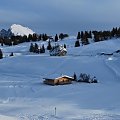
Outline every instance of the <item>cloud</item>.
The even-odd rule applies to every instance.
[[[0,7],[0,15],[2,16],[0,20],[0,23],[7,24],[5,25],[9,25],[12,23],[16,23],[23,24],[26,26],[31,27],[35,30],[40,31],[48,31],[53,32],[65,30],[72,31],[83,29],[98,28],[102,26],[106,27],[104,28],[115,26],[119,24],[120,18],[119,12],[120,10],[120,6],[119,8],[120,1],[118,0],[91,0],[8,0],[1,0]]]

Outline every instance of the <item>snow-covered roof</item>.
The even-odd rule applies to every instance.
[[[66,75],[60,74],[62,75],[58,74],[51,74],[53,75],[49,75],[43,78],[46,79],[58,79],[62,77],[66,77],[72,79],[73,79],[73,77]]]
[[[65,48],[63,47],[65,46],[59,45],[55,46],[50,50],[50,55],[55,56],[61,56],[64,52],[66,54],[67,53],[67,49]]]

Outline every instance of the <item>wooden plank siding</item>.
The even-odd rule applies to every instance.
[[[54,79],[44,78],[46,80],[42,81],[46,84],[51,85],[60,85],[71,84],[73,79],[69,77],[63,77],[65,76]]]

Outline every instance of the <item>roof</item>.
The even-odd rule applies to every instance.
[[[71,76],[60,74],[62,75],[56,74],[51,74],[53,75],[49,75],[42,79],[50,79],[50,80],[54,79],[58,79],[64,77],[71,79],[73,79],[73,77],[69,77]]]

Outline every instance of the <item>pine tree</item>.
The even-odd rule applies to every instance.
[[[12,53],[8,56],[14,56],[13,52],[10,52]]]
[[[48,42],[47,50],[51,50],[52,48],[50,40]]]
[[[42,35],[40,33],[39,38],[39,42],[42,38]]]
[[[61,39],[61,40],[67,37],[69,37],[69,35],[67,34],[60,33],[59,35],[59,39]]]
[[[48,38],[47,34],[43,34],[42,37],[43,41],[46,41]]]
[[[21,40],[20,41],[19,39],[20,43],[27,42],[28,39],[26,35],[22,36],[24,37],[21,36]]]
[[[4,45],[2,41],[1,44],[2,47]]]
[[[55,38],[55,42],[59,41],[58,40],[58,35],[56,34]]]
[[[3,54],[1,48],[0,50],[0,59],[4,58],[3,57]]]
[[[4,45],[2,37],[0,41],[1,42],[1,46],[3,46]]]
[[[79,40],[81,36],[80,37],[80,32],[78,32],[77,39],[78,40]]]
[[[81,39],[82,43],[82,45],[86,45],[89,44],[88,37],[87,39],[87,34],[84,34],[83,38]]]
[[[29,51],[32,52],[34,52],[34,47],[33,43],[31,43]]]
[[[42,48],[42,53],[45,53],[45,48],[43,43]]]
[[[48,39],[48,35],[46,33],[44,37],[45,37],[45,41],[46,40]]]
[[[28,36],[27,42],[30,42],[33,38],[33,37],[30,33]]]
[[[83,38],[84,34],[82,30],[81,33],[81,38]]]
[[[79,47],[80,45],[80,44],[79,40],[76,40],[75,45],[75,47]]]
[[[59,38],[60,39],[62,40],[64,38],[64,34],[62,33],[60,33]]]
[[[13,41],[13,45],[18,45],[18,39],[16,39]],[[11,44],[12,44],[12,43],[11,42]]]
[[[77,78],[77,77],[75,71],[73,77],[76,82]]]
[[[38,53],[39,53],[38,45],[39,44],[35,43],[35,51],[33,52]]]
[[[64,48],[66,48],[66,44],[64,44]]]
[[[93,32],[89,31],[89,36],[87,37],[92,39],[92,33]]]
[[[37,34],[35,32],[32,37],[32,41],[37,41]]]

